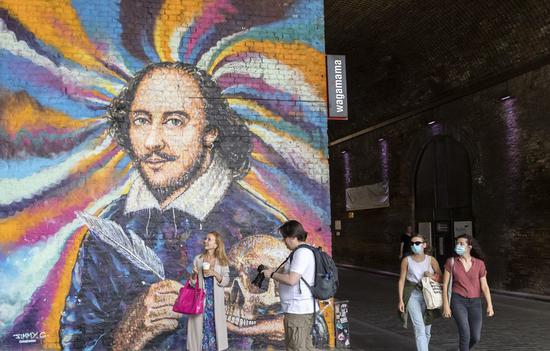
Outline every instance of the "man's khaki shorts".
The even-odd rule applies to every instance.
[[[308,351],[315,350],[312,344],[312,339],[311,334],[313,323],[313,314],[296,314],[284,313],[285,347],[287,351]]]

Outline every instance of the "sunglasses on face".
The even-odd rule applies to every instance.
[[[411,242],[412,245],[416,245],[416,246],[420,245],[424,243],[423,241],[418,241],[414,242]]]

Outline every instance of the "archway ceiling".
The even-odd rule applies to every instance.
[[[544,62],[550,55],[550,1],[516,0],[325,0],[326,53],[347,55],[348,87],[350,120],[346,122],[329,122],[329,133],[331,141],[358,130],[381,122],[398,114],[421,106],[489,80],[497,81],[498,77],[537,62]]]

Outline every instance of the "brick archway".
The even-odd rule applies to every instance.
[[[414,201],[416,229],[425,235],[432,245],[435,257],[442,263],[452,252],[455,236],[464,233],[473,233],[473,225],[474,219],[472,207],[472,181],[469,156],[465,147],[450,135],[438,135],[432,137],[424,146],[415,167],[414,178]]]

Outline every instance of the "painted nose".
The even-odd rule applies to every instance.
[[[145,142],[145,146],[147,149],[154,150],[158,150],[163,148],[164,147],[164,143],[162,127],[158,125],[154,124],[153,124],[148,132]]]

